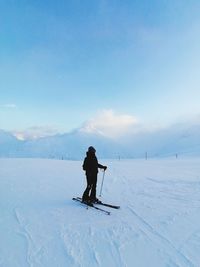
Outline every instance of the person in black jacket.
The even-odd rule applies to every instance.
[[[87,155],[84,160],[83,165],[83,170],[86,172],[87,186],[83,194],[82,199],[83,202],[89,202],[91,203],[98,202],[98,200],[96,197],[96,190],[97,180],[98,168],[104,169],[104,172],[107,168],[107,166],[102,166],[104,165],[99,164],[97,158],[95,154],[96,151],[94,147],[90,146],[87,151],[86,154]]]

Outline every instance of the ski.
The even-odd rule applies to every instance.
[[[77,201],[81,203],[86,206],[93,208],[102,212],[108,215],[112,214],[111,213],[111,212],[105,210],[95,206],[96,205],[90,204],[89,204],[82,202],[81,198],[72,198],[72,200]]]
[[[112,208],[117,209],[121,208],[120,207],[120,206],[113,205],[111,204],[105,203],[101,201],[98,202],[93,204],[95,204],[99,205],[97,204],[101,205]],[[79,199],[81,201],[83,200],[79,197],[76,198]]]
[[[102,202],[102,201],[95,203],[101,205],[108,207],[116,209],[119,209],[121,207],[119,206],[110,204]]]

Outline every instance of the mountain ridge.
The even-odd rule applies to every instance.
[[[18,140],[14,135],[7,131],[0,130],[0,143],[1,147],[0,152],[0,157],[30,157],[74,159],[81,159],[85,153],[88,146],[92,145],[96,148],[98,156],[101,158],[140,158],[145,156],[152,157],[157,157],[170,156],[178,154],[187,155],[200,156],[200,124],[187,125],[185,124],[177,124],[164,129],[159,129],[152,131],[143,130],[143,131],[132,134],[122,136],[121,138],[115,139],[110,138],[96,132],[92,133],[85,132],[80,129],[77,129],[71,132],[62,134],[58,134],[33,140]]]

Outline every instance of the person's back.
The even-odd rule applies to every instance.
[[[83,194],[82,199],[83,202],[87,202],[89,201],[94,202],[97,200],[96,195],[96,188],[97,180],[98,168],[102,168],[102,169],[106,170],[107,167],[100,164],[98,162],[97,158],[95,154],[96,151],[93,146],[89,147],[84,160],[83,165],[83,170],[86,172],[87,186]],[[90,196],[89,194],[90,192]]]
[[[96,157],[94,152],[89,151],[85,154],[87,155],[85,159],[84,158],[83,168],[86,172],[86,175],[98,173],[98,161]]]

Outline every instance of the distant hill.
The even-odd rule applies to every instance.
[[[143,131],[133,134],[124,136],[118,139],[112,139],[95,132],[86,133],[80,129],[78,129],[70,133],[63,134],[46,137],[34,140],[23,141],[19,140],[10,133],[2,130],[0,132],[0,157],[26,157],[49,158],[78,159],[83,158],[88,147],[88,146],[92,145],[96,148],[98,156],[101,158],[139,158],[144,157],[147,152],[148,157],[159,157],[174,156],[177,154],[184,156],[200,156],[200,125],[177,124],[165,129],[161,129],[153,131]]]
[[[10,133],[2,130],[0,130],[0,156],[3,157],[14,157],[18,156],[20,151],[21,151],[22,146],[22,142],[20,141]]]

